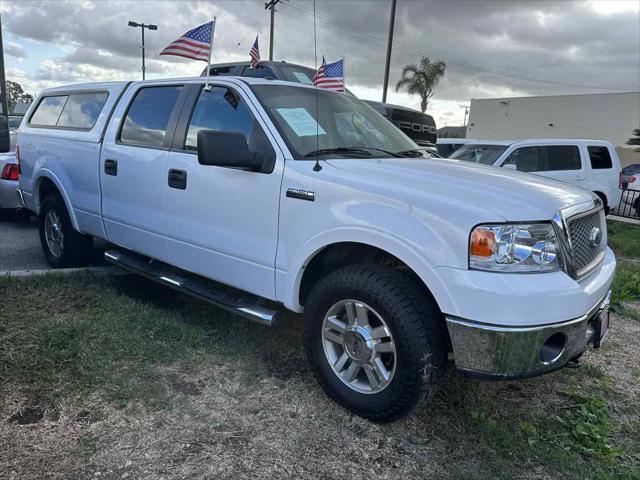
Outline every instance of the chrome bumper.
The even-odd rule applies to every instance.
[[[591,344],[598,348],[608,329],[611,291],[586,314],[576,319],[556,324],[532,327],[504,327],[476,323],[455,317],[447,317],[446,319],[454,353],[456,368],[466,376],[491,379],[506,379],[523,378],[540,375],[561,368],[570,360],[580,355]]]

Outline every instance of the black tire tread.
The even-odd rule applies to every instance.
[[[410,413],[426,400],[430,399],[442,382],[446,365],[447,340],[441,313],[435,303],[416,280],[406,273],[394,268],[377,264],[357,264],[340,269],[327,275],[314,287],[306,303],[304,319],[305,327],[304,344],[311,361],[311,370],[327,394],[337,402],[342,403],[332,388],[324,381],[322,373],[312,359],[313,342],[317,342],[310,325],[313,316],[320,314],[312,308],[335,287],[358,291],[365,286],[376,302],[391,311],[397,312],[397,316],[403,320],[394,323],[394,328],[404,339],[404,349],[409,351],[412,358],[422,358],[422,362],[418,362],[412,367],[418,369],[417,375],[411,375],[412,379],[402,377],[404,381],[398,391],[402,393],[395,399],[393,408],[383,412],[376,413],[354,410],[355,414],[377,422],[387,422],[396,420]],[[430,358],[425,358],[425,352],[429,352]]]
[[[92,252],[93,242],[93,238],[87,235],[82,234],[74,229],[65,204],[61,196],[55,192],[47,195],[41,203],[40,210],[39,232],[44,255],[47,261],[52,268],[57,268],[78,267],[86,265]],[[62,256],[58,259],[48,254],[48,249],[44,234],[44,220],[46,212],[53,208],[59,212],[63,225],[64,243]]]

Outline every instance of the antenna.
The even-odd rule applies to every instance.
[[[316,160],[313,169],[314,172],[318,172],[322,170],[322,167],[319,162],[319,118],[320,120],[319,111],[319,102],[318,85],[314,80],[315,85],[316,107]],[[316,0],[313,0],[313,14],[314,26],[313,30],[314,34],[314,62],[317,73],[318,68],[317,61],[317,48],[316,25]]]

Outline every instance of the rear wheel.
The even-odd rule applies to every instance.
[[[440,312],[434,302],[414,280],[402,272],[383,266],[366,264],[347,267],[331,273],[319,282],[312,290],[305,306],[304,317],[305,348],[313,371],[327,394],[339,403],[359,415],[380,422],[393,421],[410,413],[425,399],[434,393],[442,380],[446,363],[446,336]]]
[[[80,233],[74,230],[64,202],[58,194],[52,194],[45,197],[40,207],[39,228],[40,238],[43,252],[47,261],[52,268],[76,267],[85,265],[92,251],[93,241],[92,237]]]

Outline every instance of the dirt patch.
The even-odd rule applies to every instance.
[[[179,381],[171,383],[171,387],[174,391],[185,395],[192,396],[197,396],[202,394],[201,385],[192,382],[186,381]]]
[[[42,407],[38,406],[25,406],[20,409],[9,417],[8,420],[10,423],[14,422],[20,425],[24,425],[35,424],[41,421],[44,416],[45,411]]]

